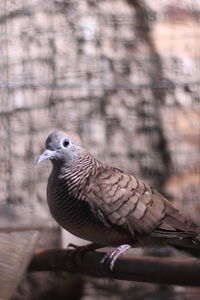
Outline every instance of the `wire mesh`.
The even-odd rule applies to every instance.
[[[52,0],[46,1],[2,0],[0,4],[0,70],[1,102],[0,106],[1,146],[0,161],[1,165],[0,196],[1,205],[18,204],[29,208],[34,215],[46,208],[45,191],[46,180],[50,170],[49,165],[35,170],[34,160],[44,147],[44,141],[50,130],[68,128],[80,133],[90,151],[98,158],[146,179],[180,206],[184,207],[199,224],[199,207],[200,124],[199,90],[200,82],[200,9],[199,2],[194,0],[185,0],[180,3],[174,0],[168,1],[141,1],[137,0],[99,1]]]

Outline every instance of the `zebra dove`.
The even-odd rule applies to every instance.
[[[100,246],[112,246],[117,248],[107,253],[103,260],[112,269],[118,256],[132,246],[142,245],[143,246],[156,243],[168,243],[196,245],[200,248],[200,228],[185,217],[181,212],[171,205],[168,200],[149,185],[131,174],[126,173],[116,168],[102,163],[96,159],[88,152],[79,136],[72,132],[56,131],[49,135],[46,141],[46,150],[37,158],[37,164],[45,160],[50,159],[53,165],[52,171],[49,178],[47,188],[47,200],[51,213],[57,222],[66,230],[77,236],[90,241]]]

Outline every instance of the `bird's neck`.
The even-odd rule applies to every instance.
[[[91,155],[87,152],[82,152],[79,157],[75,160],[69,164],[70,163],[64,163],[60,164],[60,163],[53,164],[53,168],[52,172],[51,177],[56,178],[58,179],[61,184],[62,181],[65,185],[65,188],[69,188],[70,191],[73,185],[76,189],[77,190],[79,186],[85,186],[87,182],[89,177],[94,176],[103,165],[102,163],[97,160]]]

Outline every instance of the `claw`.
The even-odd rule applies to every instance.
[[[86,244],[88,245],[82,246],[75,245],[71,243],[69,244],[68,244],[67,248],[74,248],[72,255],[72,260],[75,262],[81,263],[83,258],[84,254],[89,251],[93,251],[99,248],[101,248],[101,246],[94,243]]]
[[[127,244],[123,244],[111,251],[107,252],[101,261],[101,263],[105,265],[106,266],[108,266],[110,271],[114,271],[113,270],[115,263],[115,262],[120,255],[125,253],[130,247],[131,249],[131,245]]]

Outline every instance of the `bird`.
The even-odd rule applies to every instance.
[[[50,160],[52,164],[52,170],[47,183],[47,201],[51,214],[61,227],[68,231],[76,236],[92,242],[93,249],[104,247],[113,247],[112,251],[108,251],[102,260],[112,271],[118,257],[132,247],[144,247],[150,245],[165,245],[169,244],[190,247],[196,247],[200,250],[200,227],[190,220],[180,211],[176,208],[161,194],[146,182],[133,175],[101,162],[90,154],[80,137],[75,132],[67,131],[55,131],[50,133],[46,140],[46,148],[44,152],[37,157],[36,163],[38,164],[46,160]]]

